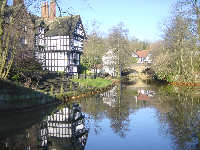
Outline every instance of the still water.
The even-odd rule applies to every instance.
[[[181,88],[169,86],[162,86],[149,83],[143,81],[139,81],[124,85],[119,85],[113,88],[108,92],[85,99],[74,101],[68,104],[61,106],[29,112],[28,113],[20,112],[13,114],[1,114],[0,127],[0,150],[86,150],[126,150],[130,149],[139,150],[200,150],[200,89],[195,89]]]

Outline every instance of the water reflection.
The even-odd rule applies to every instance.
[[[129,101],[124,99],[123,98],[124,94],[122,91],[122,86],[115,86],[117,87],[113,87],[110,91],[104,93],[99,96],[97,96],[90,98],[86,99],[83,103],[81,101],[81,105],[83,109],[83,111],[88,113],[91,119],[92,118],[95,120],[94,123],[95,132],[96,134],[101,133],[101,129],[102,129],[98,124],[98,120],[100,120],[104,118],[104,114],[110,121],[110,127],[112,128],[113,132],[120,136],[121,137],[125,137],[127,132],[130,130],[128,129],[129,123],[129,118],[128,118],[130,113],[129,109],[130,103]],[[123,102],[121,100],[123,99]]]
[[[111,139],[115,139],[118,135],[121,139],[125,138],[130,147],[128,148],[134,148],[136,144],[132,144],[135,142],[128,142],[130,137],[138,139],[140,138],[144,140],[146,136],[152,136],[148,134],[154,134],[154,139],[161,140],[163,141],[153,145],[152,149],[159,149],[158,147],[166,146],[166,149],[183,150],[195,150],[200,149],[200,97],[198,89],[192,89],[176,88],[169,86],[162,86],[154,85],[142,87],[138,87],[132,86],[130,87],[119,85],[109,91],[99,96],[85,99],[80,102],[84,112],[89,115],[89,119],[92,120],[90,126],[94,133],[90,132],[93,138],[99,139],[102,136],[104,136],[104,129],[112,135]],[[143,120],[137,128],[132,127],[137,125],[137,120]],[[138,141],[146,143],[154,141],[151,138],[146,141]],[[157,129],[152,133],[148,130],[157,127]],[[112,140],[108,142],[118,145],[121,145]],[[142,109],[143,114],[138,113]],[[149,147],[142,148],[142,144],[140,149],[145,149]],[[141,125],[143,130],[139,130]],[[116,146],[115,149],[121,149]],[[106,129],[109,125],[110,129]],[[136,137],[132,136],[134,135],[139,135]],[[141,119],[146,117],[146,120]],[[152,113],[154,117],[151,117]],[[154,122],[151,125],[150,122]],[[136,133],[132,133],[133,130]],[[143,134],[147,132],[147,135]],[[93,139],[92,142],[96,142]]]
[[[159,150],[164,148],[166,150],[196,150],[200,149],[200,93],[198,89],[175,88],[171,86],[161,86],[153,84],[144,86],[149,82],[140,82],[140,84],[135,84],[130,86],[119,85],[105,93],[84,99],[75,101],[64,106],[55,107],[48,110],[40,109],[32,111],[13,114],[6,114],[0,113],[0,150],[85,150],[92,150],[113,149],[117,150],[126,149],[135,149],[144,150],[148,149]]]
[[[199,95],[194,95],[197,91],[193,89],[189,89],[185,90],[179,88],[178,91],[180,92],[171,92],[166,94],[166,92],[159,96],[159,100],[161,107],[166,106],[170,108],[170,110],[165,113],[160,113],[159,116],[160,120],[163,125],[164,126],[168,125],[169,127],[165,132],[172,135],[173,139],[176,144],[176,148],[174,149],[183,150],[181,149],[188,150],[195,150],[200,149],[200,99]],[[162,89],[161,92],[163,92]]]
[[[154,91],[143,89],[138,89],[137,91],[137,95],[135,97],[136,101],[148,101],[152,100],[153,97],[155,93]]]
[[[79,105],[75,104],[68,105],[60,107],[50,111],[54,114],[52,114],[48,111],[43,112],[42,116],[41,113],[39,117],[44,119],[38,123],[38,120],[31,121],[33,124],[24,127],[22,122],[18,125],[23,127],[19,132],[17,131],[19,127],[15,125],[11,125],[15,127],[17,132],[10,134],[4,134],[0,131],[0,149],[3,150],[62,150],[66,149],[71,150],[84,150],[85,146],[88,136],[88,130],[85,126],[85,118],[81,111]],[[32,113],[29,120],[33,119],[32,116],[34,116],[38,113]],[[14,122],[9,122],[12,123]]]
[[[42,122],[41,127],[39,139],[40,139],[40,147],[46,150],[49,146],[50,148],[51,149],[57,149],[61,150],[63,149],[84,150],[85,145],[87,140],[88,133],[88,129],[86,129],[85,124],[84,116],[81,111],[80,107],[76,104],[66,106],[58,111],[52,115],[47,117],[47,119]]]
[[[102,97],[103,103],[104,103],[111,107],[115,107],[116,102],[117,98],[117,86],[114,87],[110,90],[102,94],[99,95]]]

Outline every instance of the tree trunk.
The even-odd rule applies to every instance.
[[[10,42],[11,40],[11,29],[13,28],[13,24],[14,18],[11,16],[9,19],[9,24],[7,28],[7,33],[5,32],[4,23],[4,17],[3,19],[5,9],[7,2],[7,0],[2,0],[4,1],[0,3],[1,4],[0,17],[0,39],[1,37],[0,44],[0,79],[6,79],[10,70],[14,58],[15,52],[16,46],[15,48],[17,38],[15,34],[13,41],[12,45]],[[10,55],[8,54],[11,53]]]

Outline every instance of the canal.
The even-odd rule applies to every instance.
[[[109,91],[95,96],[79,100],[73,101],[67,104],[35,111],[12,113],[1,113],[0,128],[0,150],[112,150],[126,150],[130,149],[139,150],[200,150],[200,90],[198,89],[159,85],[154,83],[140,80],[126,84],[121,84],[114,87]]]

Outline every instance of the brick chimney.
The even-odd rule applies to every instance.
[[[53,20],[56,16],[56,4],[55,0],[51,0],[50,5],[50,19]]]
[[[41,8],[41,17],[44,18],[49,18],[49,7],[48,2],[43,2]]]
[[[24,4],[24,0],[13,0],[13,6],[15,6],[20,4]]]

